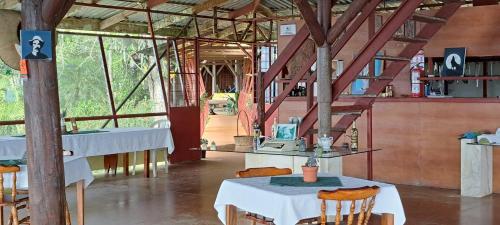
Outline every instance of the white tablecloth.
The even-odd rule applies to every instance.
[[[88,162],[86,158],[73,158],[69,159],[65,157],[64,161],[65,179],[65,185],[68,186],[73,183],[75,183],[81,180],[85,181],[86,188],[94,179],[91,169]],[[21,188],[26,189],[28,188],[28,176],[27,165],[20,165],[21,170],[17,175],[17,188]],[[4,174],[4,187],[11,187],[12,183],[12,174]]]
[[[168,148],[170,155],[175,148],[171,132],[169,128],[114,128],[110,129],[102,129],[104,132],[84,134],[62,135],[63,149],[73,151],[75,157],[85,157],[121,153],[149,150],[161,148]],[[0,160],[18,159],[22,158],[26,148],[26,141],[24,137],[18,137],[0,136]]]
[[[214,206],[218,213],[218,217],[225,225],[225,205],[233,205],[242,210],[262,215],[274,219],[275,225],[290,225],[295,224],[302,219],[316,217],[320,216],[320,207],[321,203],[317,196],[318,190],[334,190],[340,188],[351,188],[376,185],[381,188],[381,192],[377,195],[375,205],[373,211],[374,214],[391,213],[395,215],[395,225],[403,225],[406,219],[398,191],[394,185],[360,179],[349,177],[339,177],[342,183],[343,187],[285,187],[270,185],[270,177],[260,177],[258,178],[228,179],[223,182],[219,190]],[[335,215],[336,205],[336,201],[327,201],[327,215]],[[342,209],[342,214],[348,215],[350,202],[344,202]],[[356,210],[359,210],[361,202],[357,204]],[[326,174],[320,174],[320,176],[329,176]]]

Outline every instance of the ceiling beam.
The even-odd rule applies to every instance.
[[[326,39],[325,34],[323,31],[321,26],[318,21],[316,14],[312,9],[307,0],[294,0],[297,6],[300,11],[303,18],[308,28],[313,39],[317,45],[318,46],[322,46]]]
[[[101,29],[100,26],[102,20],[96,19],[74,18],[66,18],[56,27],[59,29],[70,30],[104,32],[109,32],[127,34],[149,34],[147,24],[143,24],[122,22],[117,23],[105,29]],[[180,28],[173,27],[169,28],[162,28],[155,32],[159,36],[174,36],[178,34],[181,30]]]
[[[254,0],[253,2],[233,11],[229,13],[229,18],[233,19],[238,17],[255,11],[260,4],[260,0]]]
[[[155,30],[156,30],[167,27],[171,25],[179,23],[190,18],[191,17],[185,16],[181,16],[173,15],[171,16],[166,16],[162,19],[155,22],[154,22],[153,26]],[[192,14],[192,9],[190,8],[188,8],[182,11],[181,12],[181,13],[186,14]]]
[[[208,10],[212,10],[213,8],[223,4],[230,0],[208,0],[202,3],[192,7],[192,12],[196,14],[200,12]]]
[[[257,12],[266,17],[273,17],[275,14],[271,9],[265,6],[262,3],[258,5],[256,11],[257,9]]]
[[[73,16],[79,11],[83,8],[85,8],[82,6],[73,4],[69,11],[66,13],[65,17],[71,17]],[[80,2],[88,3],[89,4],[93,4],[98,3],[99,0],[80,0]]]
[[[114,25],[127,19],[128,16],[132,15],[137,13],[138,12],[130,11],[122,11],[122,12],[103,20],[100,24],[100,29],[103,30]]]

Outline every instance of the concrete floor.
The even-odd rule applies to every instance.
[[[119,176],[115,177],[98,179],[86,190],[86,224],[92,225],[203,225],[222,224],[217,218],[213,205],[219,186],[224,179],[233,177],[235,171],[243,169],[244,165],[243,155],[231,153],[222,153],[212,152],[207,154],[207,159],[201,161],[175,165],[171,165],[169,174],[160,173],[158,178],[144,179],[141,174],[130,177]],[[398,185],[398,189],[401,195],[407,219],[407,225],[493,225],[500,224],[500,195],[494,195],[482,198],[461,198],[458,190],[450,190],[402,185]],[[234,132],[235,118],[227,116],[213,116],[210,120],[205,137],[220,144],[231,143]],[[75,191],[73,187],[68,189],[68,199],[72,215],[76,215],[75,204]]]

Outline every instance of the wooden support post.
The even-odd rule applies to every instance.
[[[117,117],[116,118],[117,112],[114,100],[112,88],[107,61],[102,36],[98,36],[98,38],[103,66],[104,73],[107,86],[108,97],[110,102],[111,109],[113,117],[114,126],[115,128],[119,127]],[[117,171],[118,161],[118,154],[114,154],[110,155],[104,155],[104,165],[108,176],[110,170],[114,170],[113,174],[116,175]],[[123,166],[125,175],[127,176],[129,175],[128,166],[128,160],[125,164],[124,160]],[[128,154],[129,153],[124,153],[127,157],[124,156],[124,158],[128,158]]]
[[[144,153],[144,176],[145,178],[149,178],[150,176],[150,150],[145,150]]]
[[[372,127],[372,119],[373,115],[372,111],[372,107],[370,105],[370,107],[367,111],[367,147],[368,149],[372,149],[373,142]],[[373,156],[371,151],[370,150],[367,154],[367,179],[369,180],[373,180]],[[375,32],[375,13],[373,12],[369,15],[368,20],[368,34],[370,39],[374,36]],[[369,64],[369,76],[372,77],[373,78],[369,80],[370,83],[375,82],[375,78],[374,80],[373,77],[375,77],[375,61],[376,60],[372,59]]]
[[[198,21],[196,15],[194,15],[194,20],[195,28],[197,36],[198,37],[200,37],[200,31]],[[167,42],[168,44],[168,41]]]
[[[164,80],[162,70],[161,61],[161,57],[158,51],[153,25],[151,14],[152,13],[148,11],[147,15],[148,21],[148,26],[150,31],[153,44],[153,47],[156,65],[158,72],[161,84],[162,91],[162,95],[164,102],[166,112],[167,112],[168,115],[170,111],[169,103],[169,99],[168,99]],[[171,55],[167,54],[167,58]]]
[[[213,33],[215,36],[215,38],[218,38],[218,28],[217,7],[213,7]]]
[[[332,97],[332,84],[331,62],[330,45],[326,42],[322,45],[317,47],[317,66],[318,88],[318,94],[317,98],[318,106],[319,130],[318,135],[320,136],[325,135],[330,136],[330,132],[332,125],[331,111]],[[331,0],[318,0],[317,18],[323,32],[327,33],[331,25],[331,10],[332,4]]]
[[[252,26],[253,32],[252,41],[255,43],[257,40],[257,21],[255,20],[256,18],[256,14],[254,11],[253,15],[253,19],[254,19],[252,22]]]
[[[84,210],[85,200],[84,196],[85,189],[85,181],[83,180],[81,180],[76,183],[77,195],[77,224],[80,225],[84,225],[84,216],[85,208]]]
[[[53,52],[52,60],[28,60],[29,76],[24,82],[25,123],[26,135],[26,143],[28,158],[28,171],[31,224],[40,225],[65,225],[65,183],[61,131],[56,59],[55,36],[55,28],[75,1],[70,0],[54,1],[33,0],[23,1],[21,10],[22,20],[22,30],[47,30],[52,32],[52,46],[48,46]]]

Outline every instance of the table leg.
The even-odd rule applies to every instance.
[[[144,177],[149,178],[150,176],[150,150],[145,150],[144,153]]]
[[[394,214],[388,213],[383,213],[382,216],[381,221],[381,225],[394,225]]]
[[[151,157],[150,162],[151,160],[152,164],[153,177],[157,177],[157,150],[155,149],[156,150],[151,150]]]
[[[237,225],[237,208],[235,206],[231,205],[226,205],[226,225]]]
[[[129,176],[129,153],[124,153],[123,156],[123,162],[124,174],[125,176]]]
[[[78,225],[84,225],[84,200],[85,202],[84,195],[85,181],[83,180],[79,180],[76,185],[77,193],[77,219]]]

